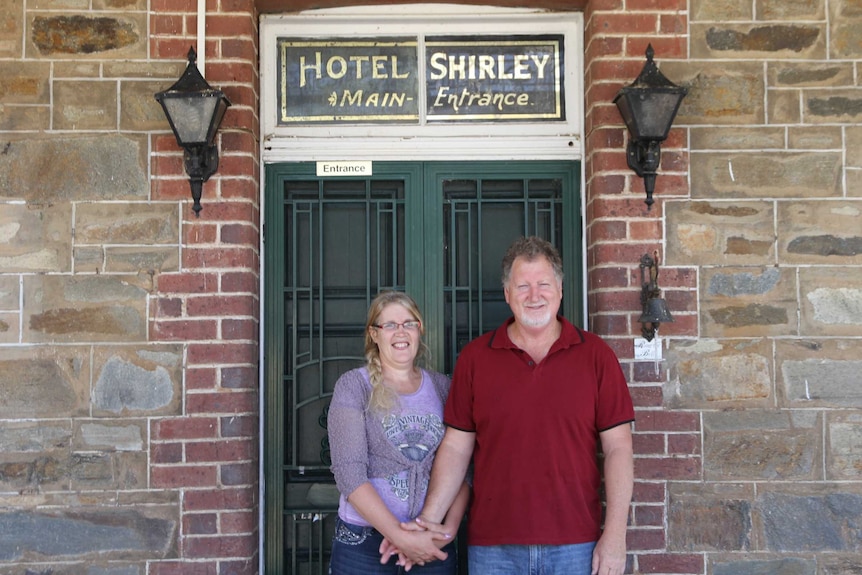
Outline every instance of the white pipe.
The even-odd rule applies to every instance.
[[[206,0],[198,0],[197,17],[197,66],[202,76],[205,76],[205,39],[206,17]]]

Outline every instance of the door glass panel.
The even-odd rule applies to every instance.
[[[323,573],[327,568],[334,516],[339,496],[331,477],[326,415],[335,382],[341,373],[364,363],[364,322],[370,301],[382,289],[404,289],[405,193],[403,181],[347,180],[286,181],[284,185],[284,257],[283,314],[285,341],[283,377],[284,417],[284,505],[285,563],[291,566],[291,573]]]
[[[500,263],[510,243],[520,235],[538,235],[550,241],[562,252],[563,240],[562,181],[558,179],[450,179],[442,182],[444,227],[444,333],[443,368],[446,373],[452,373],[457,355],[466,343],[485,332],[496,328],[511,315],[502,290]]]

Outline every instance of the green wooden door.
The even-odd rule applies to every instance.
[[[576,323],[581,323],[577,286],[581,285],[580,165],[576,162],[374,162],[372,176],[361,178],[319,178],[313,164],[277,164],[266,167],[264,300],[265,562],[266,574],[325,574],[338,496],[331,476],[326,424],[329,399],[337,376],[363,362],[363,329],[368,305],[380,289],[406,290],[418,301],[424,315],[433,368],[450,374],[460,348],[471,339],[497,326],[509,316],[500,281],[500,261],[510,242],[520,235],[540,235],[554,242],[563,256],[568,290],[562,311]]]

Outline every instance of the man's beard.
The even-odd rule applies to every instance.
[[[550,311],[546,309],[541,315],[530,314],[527,309],[521,312],[519,319],[520,323],[527,327],[537,328],[544,327],[549,324],[552,318]]]

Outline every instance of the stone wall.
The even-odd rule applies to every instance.
[[[194,218],[181,154],[153,94],[173,84],[184,69],[189,48],[196,45],[196,0],[0,0],[0,275],[0,574],[91,574],[256,573],[258,539],[258,362],[259,240],[256,17],[252,1],[210,2],[205,57],[207,78],[233,101],[219,133],[220,170],[204,187],[202,217]]]
[[[629,537],[630,571],[637,573],[845,575],[862,572],[862,393],[860,387],[862,324],[862,33],[862,7],[850,0],[593,0],[586,4],[586,165],[590,328],[612,343],[623,361],[638,409],[635,427],[636,485]],[[193,217],[181,154],[152,95],[172,84],[181,73],[196,32],[195,0],[0,0],[0,312],[0,575],[29,573],[153,575],[255,573],[258,553],[258,400],[259,210],[257,20],[252,0],[208,0],[205,75],[233,101],[219,133],[220,169],[204,188],[202,217]],[[625,166],[625,133],[612,97],[641,70],[647,43],[653,45],[661,71],[690,90],[663,153],[654,207],[645,211],[642,182]],[[676,321],[660,327],[666,360],[660,364],[633,362],[633,337],[639,333],[640,255],[656,250],[661,258],[660,284]],[[337,2],[259,0],[269,8],[290,11]],[[528,2],[558,10],[564,1]]]
[[[676,321],[659,328],[666,345],[663,364],[629,362],[631,388],[640,406],[635,427],[637,485],[629,539],[633,571],[641,573],[709,573],[715,575],[781,573],[805,575],[862,573],[862,453],[860,353],[862,330],[862,168],[857,144],[862,143],[862,7],[853,1],[721,0],[660,1],[591,2],[588,8],[588,72],[590,279],[591,326],[614,342],[621,357],[632,357],[631,336],[637,329],[634,295],[619,295],[640,285],[639,254],[658,250],[663,263],[659,280]],[[640,203],[643,185],[625,165],[623,131],[616,129],[610,100],[618,87],[636,77],[647,41],[653,44],[662,73],[690,90],[664,149],[654,209],[648,214]]]

